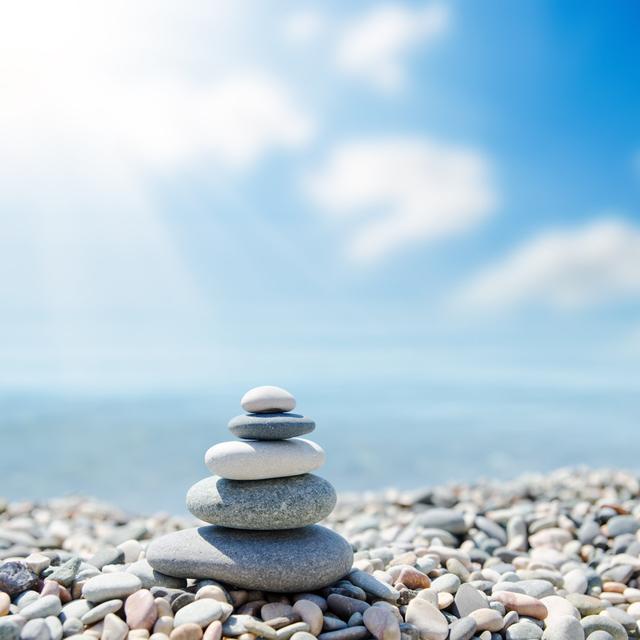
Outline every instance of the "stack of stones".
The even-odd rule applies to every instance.
[[[353,556],[350,544],[336,533],[316,523],[330,514],[336,503],[335,490],[329,482],[311,473],[324,463],[324,450],[314,442],[299,437],[315,430],[314,420],[292,412],[296,405],[295,398],[286,390],[270,385],[249,390],[240,402],[247,414],[231,419],[228,429],[241,440],[215,444],[205,454],[205,464],[214,475],[193,485],[187,495],[187,506],[193,515],[211,525],[169,534],[153,542],[147,551],[147,559],[156,571],[179,578],[215,579],[243,588],[279,592],[312,590],[324,587],[347,574],[351,568]]]

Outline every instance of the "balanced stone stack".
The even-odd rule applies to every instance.
[[[211,525],[169,534],[152,542],[147,551],[147,559],[156,571],[179,578],[216,579],[241,588],[281,592],[315,590],[328,585],[350,572],[353,559],[351,545],[338,534],[316,523],[330,514],[336,503],[335,490],[329,482],[311,473],[324,463],[325,453],[317,443],[299,437],[315,430],[314,420],[292,412],[296,404],[294,397],[282,388],[266,386],[249,390],[240,402],[247,414],[231,419],[228,429],[241,440],[215,444],[205,454],[205,464],[214,475],[193,485],[187,495],[187,506],[193,515]]]

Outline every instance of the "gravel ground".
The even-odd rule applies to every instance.
[[[449,485],[417,491],[343,495],[326,523],[348,539],[355,550],[354,570],[342,580],[318,592],[286,595],[244,590],[209,580],[186,582],[154,572],[144,558],[146,545],[153,537],[194,525],[194,521],[162,514],[146,517],[127,514],[112,506],[86,498],[60,498],[41,503],[0,501],[0,640],[59,640],[63,637],[109,640],[168,640],[218,640],[222,637],[276,640],[362,640],[373,637],[382,640],[500,640],[582,640],[619,640],[640,635],[640,482],[638,476],[620,471],[575,469],[543,475],[527,475],[510,482],[479,482],[473,485]]]

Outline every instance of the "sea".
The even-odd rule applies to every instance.
[[[310,436],[326,450],[326,464],[318,473],[331,481],[339,492],[379,491],[387,488],[410,489],[491,479],[499,481],[528,472],[544,473],[559,467],[610,467],[635,471],[640,468],[638,399],[633,393],[604,396],[585,391],[561,392],[533,388],[504,390],[481,388],[395,386],[390,381],[372,388],[366,385],[307,388],[298,393],[298,411],[316,420],[316,429]],[[67,392],[15,392],[0,394],[0,497],[11,500],[40,500],[63,495],[95,496],[132,512],[185,514],[184,497],[191,484],[208,475],[203,459],[207,447],[232,437],[227,428],[228,420],[241,412],[238,400],[244,389],[228,389],[223,392],[150,392],[131,394],[75,394]]]

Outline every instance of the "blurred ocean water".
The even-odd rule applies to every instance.
[[[527,471],[544,471],[566,465],[638,469],[640,465],[637,445],[637,400],[632,393],[621,393],[613,415],[610,402],[601,404],[596,394],[562,392],[550,403],[547,389],[541,402],[535,389],[490,393],[485,389],[406,389],[403,395],[390,395],[381,388],[307,390],[298,395],[300,412],[315,418],[318,427],[311,437],[325,448],[328,460],[320,474],[333,482],[338,491],[373,490],[389,487],[417,488],[437,483],[511,477]],[[204,451],[213,444],[232,437],[226,427],[228,420],[239,413],[238,390],[218,395],[72,396],[38,394],[11,394],[0,397],[0,496],[12,499],[40,499],[69,494],[93,495],[134,511],[185,513],[184,496],[190,485],[209,474],[203,463]]]

